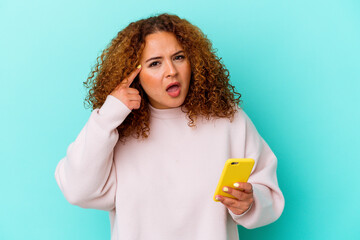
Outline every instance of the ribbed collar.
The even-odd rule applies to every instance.
[[[159,109],[155,108],[149,104],[149,108],[151,113],[151,117],[163,119],[179,118],[184,117],[186,113],[184,113],[180,107],[165,109]]]

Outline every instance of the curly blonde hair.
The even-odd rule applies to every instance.
[[[117,34],[98,58],[96,63],[84,84],[88,90],[88,94],[85,100],[92,109],[100,108],[114,88],[134,70],[139,63],[141,55],[145,45],[145,39],[147,35],[161,31],[173,33],[183,48],[190,63],[191,67],[191,77],[189,89],[187,96],[182,106],[182,110],[186,113],[189,120],[188,124],[191,128],[196,125],[196,119],[201,116],[207,119],[216,118],[229,118],[231,121],[236,111],[236,106],[240,104],[240,100],[241,94],[236,92],[234,86],[229,83],[229,72],[225,67],[221,60],[216,54],[211,43],[200,29],[187,21],[175,15],[166,14],[162,14],[131,23]],[[147,138],[150,133],[150,115],[149,102],[145,92],[142,88],[137,77],[134,81],[131,86],[139,91],[142,99],[140,108],[131,112],[125,120],[118,128],[119,136],[119,140],[124,141],[127,137],[132,136],[136,138]]]

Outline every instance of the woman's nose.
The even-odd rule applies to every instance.
[[[166,66],[166,77],[172,77],[176,75],[177,74],[177,70],[173,62],[171,61],[167,61]]]

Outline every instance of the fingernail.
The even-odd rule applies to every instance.
[[[219,201],[222,199],[218,196],[216,196],[215,199]]]
[[[233,183],[234,187],[239,187],[240,186],[239,183],[234,183],[234,185]]]
[[[223,191],[226,192],[228,192],[229,189],[227,187],[223,187]]]
[[[140,63],[137,67],[137,69],[140,69],[141,68],[141,64]]]

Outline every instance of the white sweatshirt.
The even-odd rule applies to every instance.
[[[75,141],[69,146],[66,157],[59,162],[55,174],[58,185],[69,203],[85,208],[100,209],[110,211],[111,233],[111,240],[135,240],[139,239],[170,240],[234,240],[239,238],[236,223],[250,229],[274,222],[282,213],[284,206],[284,198],[278,186],[276,174],[277,159],[242,109],[238,109],[233,122],[226,118],[211,120],[198,119],[196,127],[189,127],[186,115],[179,108],[160,110],[151,107],[150,134],[147,140],[128,139],[125,144],[118,142],[118,133],[116,129],[131,112],[122,102],[112,96],[108,96],[102,107],[93,111],[87,123]],[[225,162],[229,158],[255,158],[254,169],[249,179],[253,186],[255,203],[245,215],[235,215],[219,202],[212,199]]]

